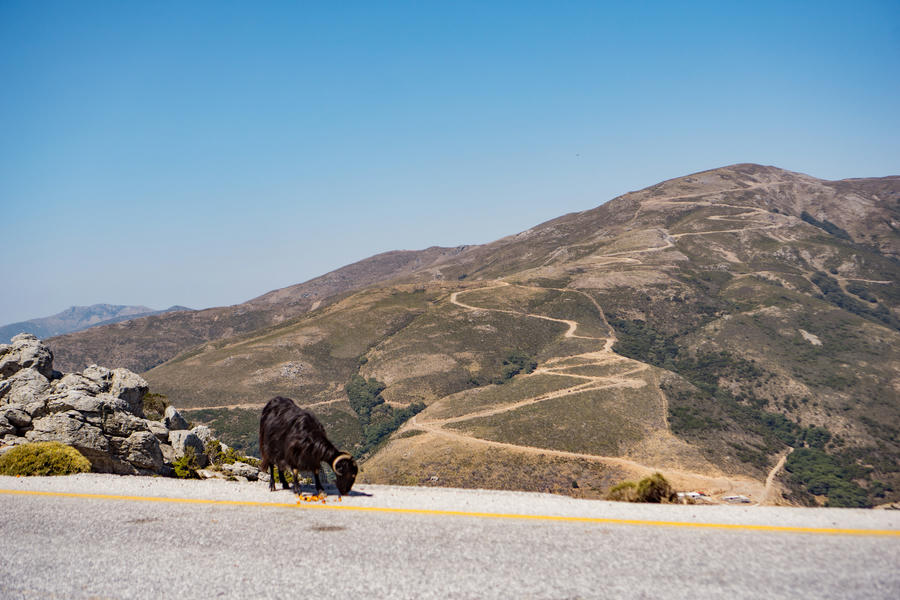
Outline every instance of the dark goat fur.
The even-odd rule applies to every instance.
[[[270,492],[275,490],[274,466],[278,466],[280,479],[285,489],[289,487],[284,475],[284,471],[291,470],[293,477],[293,492],[300,494],[298,471],[309,471],[313,473],[317,493],[324,493],[318,474],[323,461],[336,470],[338,493],[346,494],[355,480],[358,468],[353,458],[337,449],[328,439],[322,425],[313,414],[298,407],[291,399],[278,396],[269,401],[263,409],[260,421],[259,442],[261,457],[260,470],[270,470]],[[335,462],[341,455],[345,456],[335,466]]]

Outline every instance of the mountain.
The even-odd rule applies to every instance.
[[[52,346],[58,368],[68,371],[80,370],[91,364],[100,364],[142,372],[162,363],[183,351],[203,343],[252,331],[281,323],[291,318],[335,301],[345,294],[378,282],[413,272],[461,252],[464,248],[434,248],[418,251],[396,251],[380,254],[344,267],[304,283],[273,291],[238,305],[186,312],[166,313],[56,337],[47,342]]]
[[[660,471],[682,489],[697,489],[719,496],[742,494],[758,501],[861,507],[899,499],[900,488],[900,177],[827,181],[773,167],[741,164],[689,175],[620,196],[596,208],[564,216],[485,245],[378,256],[319,278],[320,294],[312,302],[311,282],[273,292],[240,306],[260,319],[239,331],[207,330],[201,342],[143,374],[151,385],[196,420],[211,423],[230,444],[252,450],[260,406],[274,394],[290,396],[320,415],[334,440],[363,458],[361,478],[374,482],[548,490],[588,496],[603,495],[614,483]],[[161,346],[167,334],[147,326],[147,342]],[[75,334],[56,339],[72,352]]]
[[[177,305],[161,311],[156,311],[145,306],[133,306],[102,304],[95,304],[87,307],[73,306],[57,314],[51,316],[0,326],[0,342],[6,343],[14,336],[20,333],[30,333],[38,337],[44,338],[82,330],[92,327],[115,323],[126,320],[170,312],[191,310]]]

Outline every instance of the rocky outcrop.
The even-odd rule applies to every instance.
[[[166,427],[172,430],[179,430],[188,429],[189,426],[187,422],[174,407],[170,406],[166,408],[164,415],[163,422]]]
[[[93,364],[79,373],[62,374],[53,370],[51,350],[30,333],[14,336],[10,344],[0,345],[0,453],[16,445],[28,442],[57,441],[75,448],[89,460],[94,471],[124,474],[173,474],[172,464],[191,447],[201,466],[205,463],[204,445],[213,436],[208,427],[199,426],[190,431],[187,421],[172,407],[167,408],[163,422],[144,419],[142,404],[149,385],[142,377],[125,369],[107,369]],[[241,470],[249,477],[250,468]]]
[[[12,338],[11,344],[0,344],[0,377],[5,378],[11,377],[23,369],[33,369],[49,380],[53,377],[52,361],[53,357],[49,349],[38,341],[36,337],[26,334],[21,334]]]

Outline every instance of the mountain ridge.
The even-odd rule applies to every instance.
[[[260,326],[215,333],[144,373],[154,390],[218,430],[232,446],[252,450],[259,406],[274,394],[290,396],[317,413],[340,444],[364,458],[362,476],[373,482],[484,486],[601,495],[622,478],[659,470],[686,485],[741,490],[758,501],[863,506],[900,496],[900,414],[900,267],[896,226],[900,177],[831,182],[771,167],[741,164],[696,173],[624,194],[594,208],[562,216],[484,245],[382,254],[320,278],[258,297],[255,304],[231,308],[258,315],[287,306],[280,319],[260,319]],[[484,471],[486,456],[503,467]]]
[[[72,306],[54,315],[32,319],[0,326],[0,340],[10,341],[12,337],[20,333],[28,333],[41,337],[48,337],[80,331],[88,328],[110,324],[125,320],[177,311],[192,310],[186,307],[176,305],[162,310],[154,310],[146,306],[116,305],[100,303],[88,306]]]
[[[699,183],[705,186],[699,193],[705,196],[724,193],[740,177],[783,176],[828,189],[849,181],[877,187],[896,182],[897,177],[828,181],[770,166],[742,163],[670,179],[641,190],[626,193],[593,208],[560,216],[524,231],[485,244],[460,246],[452,248],[432,247],[422,250],[389,251],[356,262],[305,282],[273,290],[232,307],[218,307],[198,311],[189,318],[174,316],[145,323],[139,321],[130,329],[110,329],[98,334],[96,339],[85,339],[88,335],[61,336],[53,341],[58,362],[63,368],[74,370],[95,362],[128,368],[140,372],[159,364],[194,345],[276,324],[338,299],[346,292],[397,279],[404,280],[429,279],[429,274],[452,278],[465,278],[485,271],[489,264],[473,269],[452,268],[445,275],[440,267],[456,258],[461,265],[476,263],[482,255],[507,247],[518,247],[536,236],[548,237],[546,230],[558,226],[571,227],[571,220],[591,218],[614,226],[621,215],[631,212],[637,217],[641,200],[653,200],[648,195],[664,193],[666,188],[680,185],[679,194],[693,197],[689,191]],[[871,243],[887,256],[900,258],[900,242],[892,241],[900,227],[900,210],[895,206],[887,219],[870,219],[878,225],[877,232],[868,235]],[[165,332],[166,342],[155,347],[156,329]],[[838,217],[838,225],[849,225],[859,237],[859,228]],[[804,206],[789,208],[799,218]],[[751,183],[738,183],[745,189],[753,189]],[[714,183],[718,189],[708,189]]]

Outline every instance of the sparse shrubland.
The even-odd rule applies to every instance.
[[[874,299],[876,304],[875,309],[844,293],[837,281],[824,272],[818,271],[811,276],[811,280],[818,286],[825,300],[842,309],[866,319],[878,321],[896,330],[900,330],[900,319],[885,306],[877,303],[877,298],[867,295],[866,300]]]
[[[872,506],[865,489],[854,481],[865,479],[871,470],[828,454],[817,448],[801,448],[792,452],[785,464],[785,470],[792,474],[788,481],[809,494],[827,497],[826,506],[835,507],[858,507],[863,508]],[[876,493],[884,491],[880,488]]]

